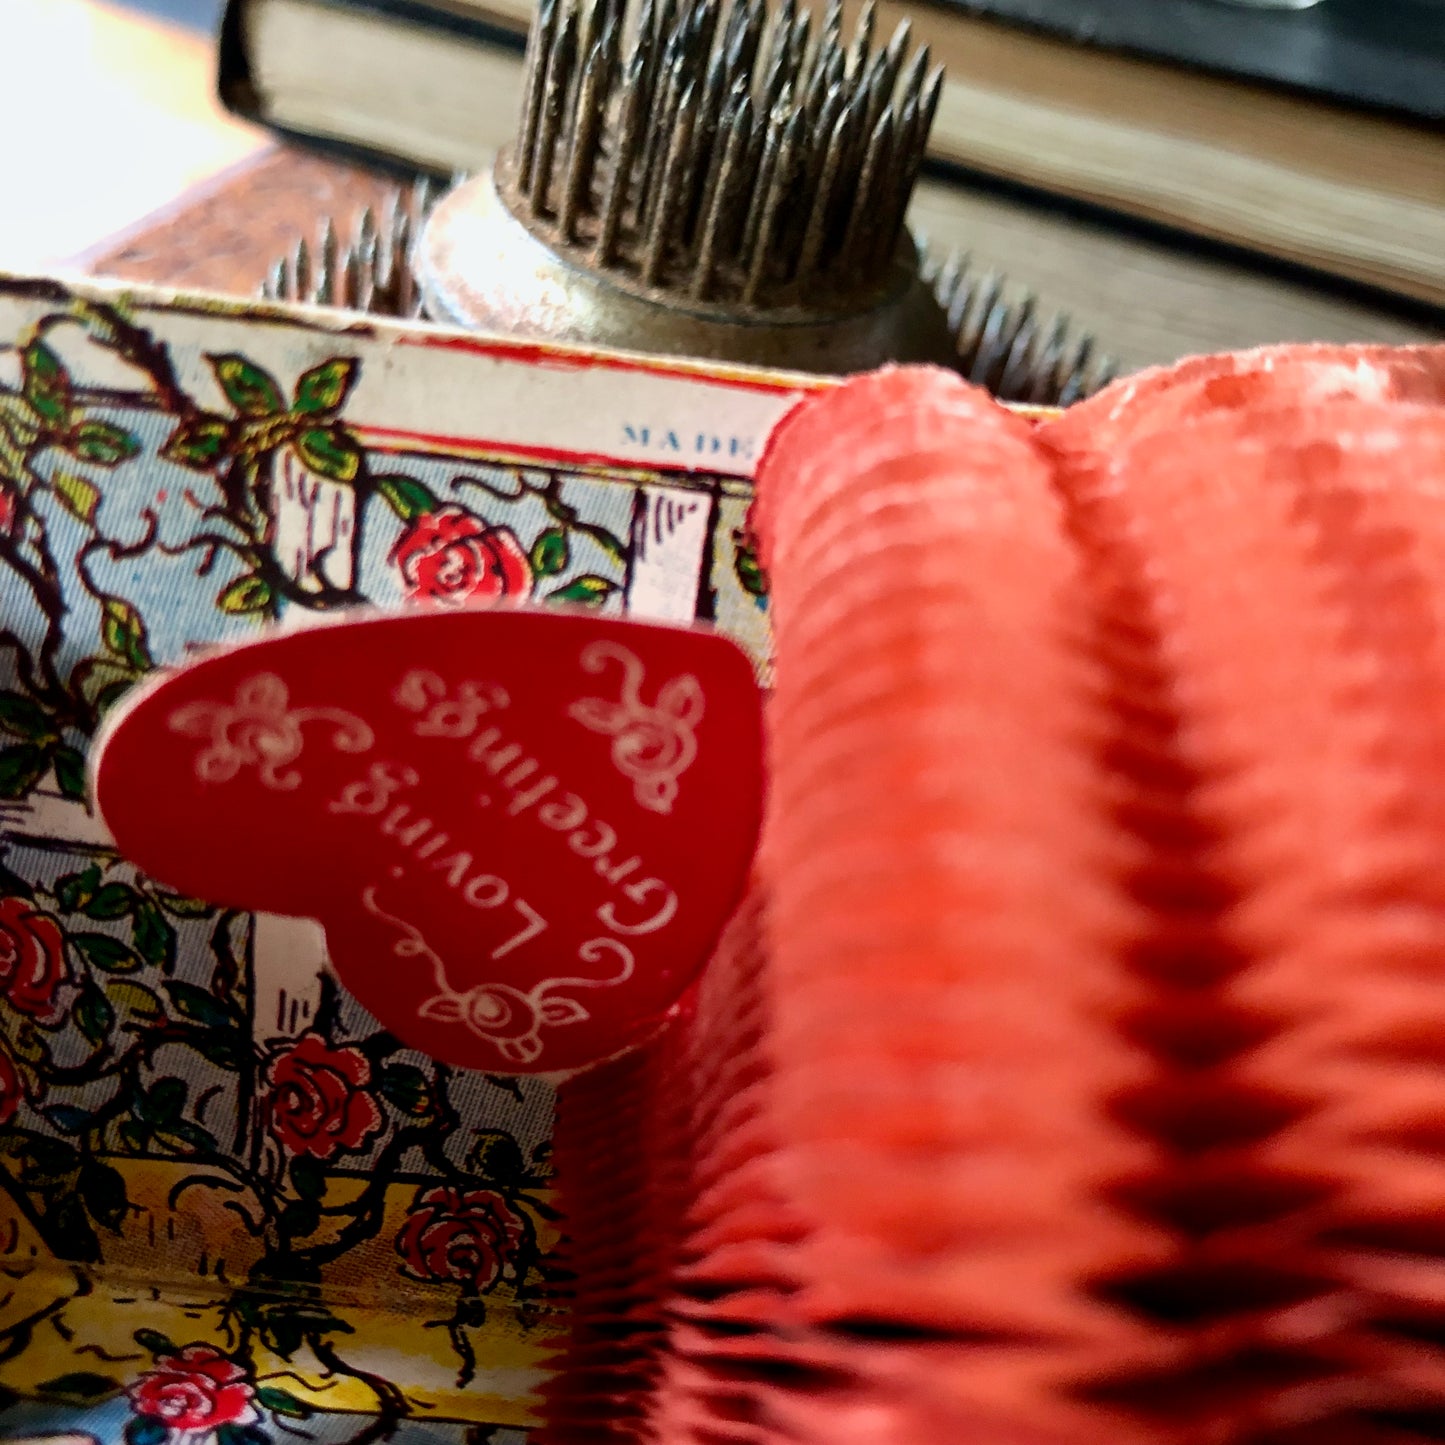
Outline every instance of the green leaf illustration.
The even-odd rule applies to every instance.
[[[149,670],[153,665],[148,649],[145,625],[139,614],[131,604],[121,599],[108,597],[104,600],[102,612],[102,640],[109,651],[138,670]]]
[[[179,1349],[170,1338],[161,1332],[153,1329],[143,1328],[134,1331],[132,1337],[136,1343],[153,1355],[175,1355]]]
[[[147,963],[169,971],[175,963],[177,939],[175,928],[165,919],[159,907],[147,899],[142,898],[137,900],[134,910],[135,924],[133,939],[136,950]]]
[[[149,1022],[164,1017],[165,1011],[163,1002],[153,991],[143,985],[124,979],[116,979],[109,983],[106,991],[111,1003],[129,1013],[132,1017]]]
[[[115,1012],[105,992],[90,981],[75,1005],[74,1018],[82,1034],[94,1045],[100,1045],[106,1038],[115,1021]]]
[[[734,569],[740,585],[748,595],[760,599],[767,596],[767,582],[758,561],[754,547],[742,534],[734,534]]]
[[[162,448],[160,455],[165,459],[194,469],[207,470],[225,453],[230,434],[230,424],[218,417],[203,415],[180,424]]]
[[[140,451],[140,443],[132,434],[117,425],[101,420],[86,420],[74,429],[70,436],[68,449],[82,460],[109,467],[135,456]]]
[[[97,920],[110,920],[125,916],[130,913],[138,901],[138,894],[125,883],[112,882],[100,887],[81,909],[87,917]]]
[[[273,595],[270,586],[258,576],[247,575],[235,580],[222,590],[217,599],[217,606],[224,613],[235,615],[253,614],[265,612],[271,606]]]
[[[273,1312],[262,1321],[261,1337],[264,1344],[283,1359],[290,1361],[306,1341],[301,1323],[289,1313]]]
[[[118,939],[109,935],[89,932],[71,934],[71,942],[93,967],[109,973],[132,973],[142,968],[142,961],[132,949]]]
[[[208,990],[180,980],[169,980],[163,986],[177,1011],[183,1016],[206,1026],[228,1028],[234,1026],[238,1021],[231,1011]]]
[[[618,583],[594,574],[583,574],[568,584],[549,593],[546,601],[592,606],[600,605],[619,587]]]
[[[355,379],[357,364],[354,360],[346,358],[334,358],[304,373],[297,382],[293,412],[300,414],[312,414],[334,412],[343,405]]]
[[[271,1439],[267,1432],[253,1425],[245,1424],[227,1423],[219,1427],[216,1432],[216,1445],[271,1445]]]
[[[77,1135],[86,1130],[92,1122],[93,1115],[90,1111],[71,1105],[61,1105],[48,1106],[42,1111],[45,1117],[55,1128],[68,1135]]]
[[[240,415],[247,417],[263,417],[277,415],[286,409],[283,397],[275,381],[263,370],[243,356],[235,353],[209,356],[208,360],[226,397]]]
[[[398,475],[390,475],[375,479],[376,490],[403,522],[411,522],[419,516],[435,511],[439,505],[438,499],[424,484],[409,477]]]
[[[146,1416],[137,1416],[126,1422],[123,1433],[125,1445],[165,1445],[170,1436],[169,1426],[163,1420]]]
[[[295,447],[303,463],[312,471],[331,480],[346,483],[354,481],[360,470],[362,451],[339,425],[337,426],[308,428],[295,438]]]
[[[290,1176],[292,1187],[300,1198],[311,1200],[318,1200],[324,1195],[326,1184],[326,1175],[319,1162],[306,1156],[299,1155],[292,1158],[290,1164]]]
[[[93,864],[82,872],[62,876],[57,881],[55,888],[56,898],[61,908],[68,912],[79,911],[90,899],[100,885],[101,871],[98,865]]]
[[[255,1397],[258,1404],[275,1414],[291,1418],[304,1419],[309,1418],[314,1412],[310,1406],[283,1388],[269,1385],[261,1385],[256,1389]]]
[[[88,480],[64,468],[57,468],[51,478],[51,488],[66,510],[86,524],[93,522],[100,498],[99,490]]]
[[[120,1384],[110,1378],[90,1372],[78,1371],[62,1375],[35,1386],[36,1393],[42,1396],[90,1404],[117,1394],[122,1390]]]
[[[88,1214],[100,1225],[117,1234],[130,1208],[123,1177],[115,1168],[90,1158],[82,1166],[78,1184],[79,1194]]]
[[[184,1080],[173,1076],[159,1078],[148,1091],[135,1099],[134,1108],[136,1116],[156,1129],[174,1127],[179,1120],[188,1096],[188,1086]]]
[[[563,571],[568,564],[570,552],[566,531],[559,527],[553,527],[539,534],[532,547],[530,557],[532,569],[538,577],[553,576]]]
[[[378,1088],[382,1096],[404,1113],[416,1118],[426,1117],[437,1111],[429,1079],[420,1068],[409,1064],[394,1064],[381,1071]]]
[[[627,548],[610,531],[600,527],[589,530],[588,536],[621,567],[626,568],[628,561]]]
[[[29,740],[50,741],[56,736],[49,717],[36,703],[18,692],[0,692],[0,727],[20,738]]]
[[[520,1149],[513,1137],[503,1130],[479,1131],[468,1152],[465,1163],[468,1171],[482,1178],[505,1187],[520,1183],[525,1172],[525,1162]]]
[[[49,761],[49,753],[43,748],[30,743],[0,749],[0,798],[14,800],[26,796],[45,771]]]
[[[211,1029],[189,1038],[185,1041],[212,1064],[233,1071],[240,1069],[245,1057],[245,1043],[239,1031],[234,1029],[227,1030]]]
[[[157,1137],[174,1147],[193,1151],[202,1150],[213,1151],[218,1148],[218,1142],[210,1132],[202,1127],[187,1120],[179,1119],[156,1128]]]
[[[95,707],[102,717],[119,701],[123,698],[133,685],[133,680],[127,679],[109,682],[97,692],[95,699]],[[106,668],[114,665],[105,663]]]
[[[84,757],[76,748],[65,745],[56,749],[52,759],[58,784],[63,795],[73,800],[84,801],[87,795]]]
[[[293,1239],[305,1238],[317,1230],[321,1221],[320,1207],[315,1200],[297,1199],[287,1203],[279,1216],[278,1223],[283,1233]]]
[[[56,355],[43,340],[36,339],[22,351],[23,393],[25,399],[44,420],[60,427],[68,426],[71,409],[71,393],[70,378]]]
[[[156,895],[157,901],[166,912],[177,918],[188,919],[204,917],[212,911],[212,905],[204,901],[188,898],[181,895],[159,892]]]

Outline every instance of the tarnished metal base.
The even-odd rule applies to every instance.
[[[503,202],[490,170],[459,186],[434,206],[416,252],[415,267],[425,309],[433,320],[469,328],[657,354],[694,357],[771,368],[840,373],[869,369],[890,361],[956,363],[956,352],[945,312],[921,274],[915,245],[906,232],[879,299],[865,309],[835,316],[770,308],[764,313],[688,300],[575,265],[540,242]]]

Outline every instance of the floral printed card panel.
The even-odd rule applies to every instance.
[[[15,1287],[0,1305],[0,1385],[66,1410],[150,1409],[137,1382],[177,1371],[243,1408],[211,1424],[258,1431],[252,1412],[336,1410],[525,1425],[557,1338],[544,1301],[557,1226],[548,1202],[552,1097],[547,1083],[449,1070],[400,1046],[327,977],[319,933],[303,922],[224,911],[157,886],[118,856],[86,803],[84,758],[99,720],[139,677],[195,648],[354,605],[447,607],[514,597],[675,620],[713,618],[765,662],[765,601],[743,532],[751,457],[796,394],[793,381],[482,341],[436,330],[341,322],[97,287],[0,279],[0,1250]]]

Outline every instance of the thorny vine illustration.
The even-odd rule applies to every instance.
[[[553,1273],[543,1243],[550,1224],[548,1144],[468,1117],[452,1070],[409,1053],[322,982],[321,1005],[298,1033],[258,1023],[250,973],[253,920],[161,889],[114,855],[32,815],[38,798],[84,813],[86,747],[102,717],[142,675],[188,646],[279,618],[289,607],[324,611],[373,600],[365,578],[367,528],[384,526],[387,595],[437,607],[513,597],[602,606],[622,588],[630,545],[577,507],[565,475],[543,469],[476,469],[441,486],[401,464],[385,471],[342,415],[360,377],[357,361],[336,355],[284,381],[239,353],[207,355],[207,406],[183,388],[169,349],[114,307],[62,296],[15,348],[16,384],[0,388],[0,807],[23,819],[0,856],[0,1185],[55,1259],[98,1268],[147,1212],[132,1192],[136,1163],[170,1168],[169,1209],[188,1210],[199,1193],[217,1202],[247,1245],[244,1278],[230,1281],[220,1342],[134,1332],[149,1365],[131,1380],[77,1370],[43,1383],[42,1396],[83,1406],[126,1393],[129,1445],[211,1433],[219,1445],[266,1445],[268,1427],[306,1418],[313,1407],[258,1374],[258,1350],[287,1362],[300,1355],[371,1390],[376,1411],[353,1445],[384,1437],[411,1408],[394,1383],[348,1360],[350,1325],[330,1304],[325,1281],[338,1262],[383,1237],[396,1279],[433,1291],[463,1388],[476,1370],[475,1335],[498,1300],[524,1328],[541,1320]],[[96,347],[135,380],[118,392],[80,382],[67,356]],[[175,606],[131,584],[141,562],[179,580],[191,602]],[[143,457],[154,488],[107,490],[107,474]],[[0,1327],[0,1359],[26,1349],[35,1317]],[[499,1078],[486,1085],[507,1108],[521,1105],[515,1082]]]

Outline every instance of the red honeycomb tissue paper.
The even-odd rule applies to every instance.
[[[905,367],[862,377],[808,400],[780,426],[761,468],[754,517],[774,627],[767,818],[751,891],[674,1029],[562,1101],[583,1327],[555,1414],[556,1438],[655,1441],[662,1445],[1408,1445],[1445,1439],[1445,350],[1297,346],[1193,361],[1125,380],[1056,418],[1031,424],[947,373]],[[596,1111],[627,1119],[642,1142],[607,1189]]]

